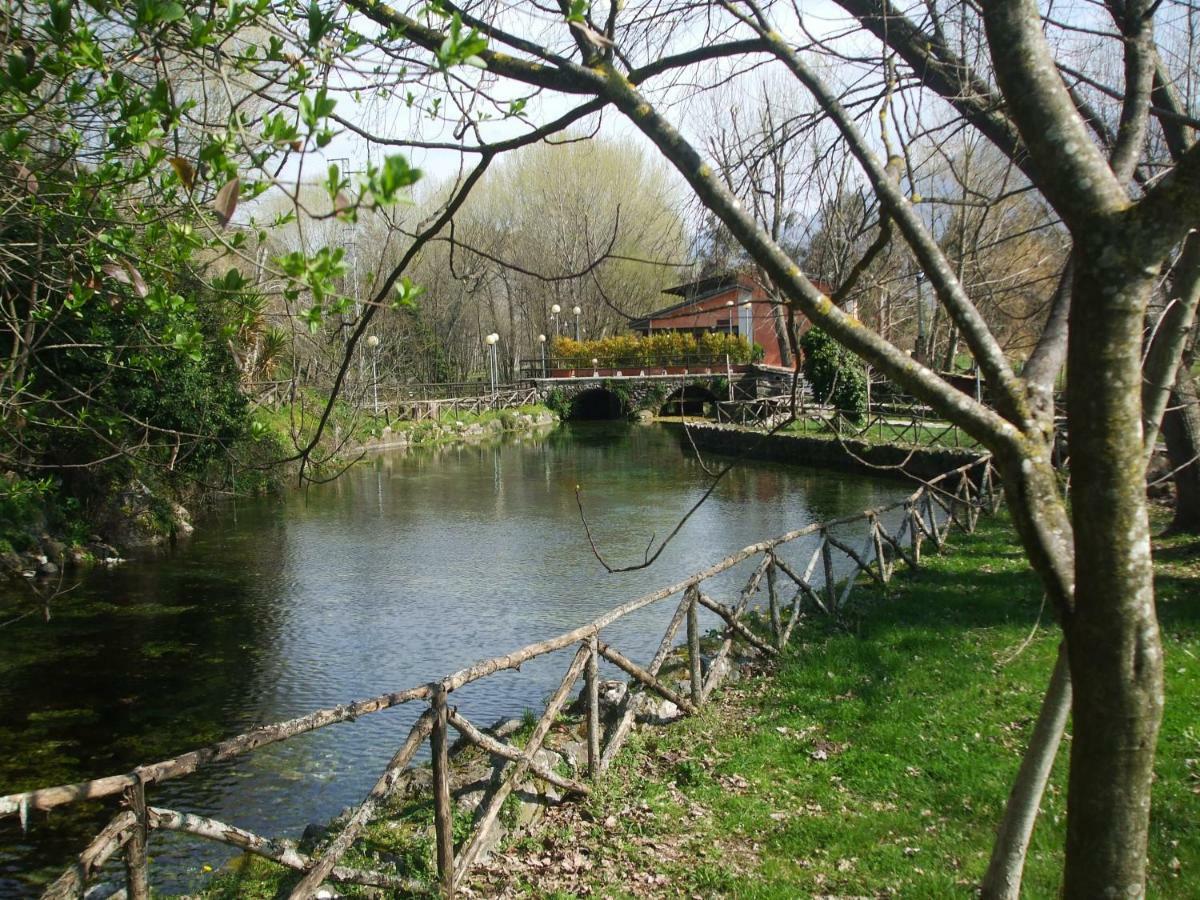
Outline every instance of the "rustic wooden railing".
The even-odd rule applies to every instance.
[[[994,512],[1000,497],[991,460],[986,456],[923,485],[902,501],[822,523],[816,523],[749,546],[680,581],[630,601],[570,631],[475,664],[430,683],[310,713],[288,721],[262,726],[215,744],[123,774],[0,797],[0,815],[17,815],[26,826],[30,812],[117,796],[124,806],[42,896],[46,898],[82,897],[89,880],[118,852],[123,856],[128,899],[149,898],[148,842],[153,831],[182,832],[249,852],[303,873],[290,898],[311,898],[324,881],[365,885],[398,891],[428,889],[406,875],[344,867],[340,861],[395,788],[427,740],[431,749],[436,860],[441,892],[451,897],[478,857],[508,795],[530,774],[575,795],[588,795],[592,781],[609,767],[632,729],[640,700],[633,686],[626,693],[606,734],[601,726],[598,665],[602,658],[628,674],[638,687],[672,701],[685,714],[702,708],[728,668],[727,658],[737,640],[772,658],[786,647],[796,624],[809,608],[833,616],[844,610],[861,575],[886,585],[898,563],[919,567],[923,542],[930,539],[940,551],[952,526],[972,532],[981,511]],[[305,855],[289,843],[272,840],[214,819],[148,805],[147,788],[308,732],[411,702],[428,704],[368,794],[319,854]],[[578,649],[523,747],[487,735],[450,704],[451,695],[466,685],[574,645]],[[448,753],[451,729],[487,753],[509,762],[461,847],[454,846]],[[585,679],[586,781],[561,775],[538,762],[539,750],[581,675]],[[605,630],[633,612],[681,596],[652,660],[643,667],[603,639]],[[752,574],[729,604],[718,601],[708,583],[716,576],[756,558]],[[681,627],[686,629],[687,671],[682,688],[673,687],[661,674]],[[720,642],[706,669],[701,665],[699,609],[714,612],[722,624]],[[747,614],[765,582],[767,591],[764,625],[757,630]],[[860,550],[846,542],[846,526],[867,525]],[[787,561],[782,549],[798,552],[805,565]]]
[[[380,406],[389,419],[417,422],[430,421],[440,421],[447,417],[454,419],[464,415],[476,414],[489,410],[511,409],[539,403],[538,390],[532,386],[498,386],[496,390],[470,396],[421,399],[404,398],[396,399],[381,399]],[[364,402],[364,406],[371,406],[369,402]]]
[[[818,404],[806,403],[796,412],[795,421],[790,430],[795,433],[924,448],[978,449],[977,443],[958,427],[933,414],[926,406],[891,404],[873,409],[865,413],[852,412]],[[716,421],[754,427],[771,427],[791,415],[791,399],[787,395],[744,400],[724,401],[716,405]]]

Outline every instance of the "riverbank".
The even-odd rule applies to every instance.
[[[930,479],[971,462],[981,454],[978,450],[906,446],[857,440],[838,440],[831,436],[820,437],[786,432],[771,434],[756,429],[740,426],[688,421],[686,430],[698,451],[728,456],[818,467],[872,476]],[[681,441],[688,442],[682,421],[666,419],[661,423],[679,433]]]
[[[1058,633],[1008,524],[1002,519],[982,520],[975,535],[954,534],[952,553],[926,556],[921,572],[895,579],[888,591],[865,586],[853,632],[809,621],[773,676],[733,685],[699,715],[633,738],[592,798],[551,810],[538,836],[515,843],[478,871],[468,887],[472,896],[505,897],[579,895],[653,897],[700,896],[973,896],[986,865],[993,835],[1056,652]],[[1200,764],[1194,714],[1200,703],[1200,540],[1173,536],[1156,542],[1157,589],[1166,656],[1166,711],[1158,749],[1148,893],[1161,897],[1193,897],[1200,878]],[[1058,891],[1065,826],[1066,745],[1058,760],[1029,854],[1024,891],[1030,897],[1054,896]]]
[[[94,565],[117,565],[139,553],[189,537],[195,531],[194,514],[229,493],[270,494],[285,490],[294,480],[297,463],[273,464],[270,460],[283,458],[311,439],[318,418],[309,406],[302,414],[287,406],[257,412],[255,420],[260,462],[265,466],[249,479],[231,471],[228,478],[233,490],[216,490],[191,483],[175,483],[157,473],[136,470],[108,489],[108,496],[84,509],[81,503],[54,499],[31,505],[18,520],[0,521],[0,577],[16,581],[27,579],[57,579],[66,571]],[[332,475],[367,452],[458,442],[467,443],[554,427],[560,419],[546,406],[534,405],[462,415],[454,420],[391,423],[338,403],[319,442],[317,476]]]

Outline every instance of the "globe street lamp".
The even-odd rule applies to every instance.
[[[581,313],[581,308],[577,305],[572,309],[575,319],[575,340],[580,341],[580,330],[579,317]]]
[[[372,351],[371,355],[372,373],[373,399],[374,414],[378,417],[379,411],[377,365],[378,348],[380,344],[380,338],[376,335],[372,334],[367,337],[366,343],[368,348]]]
[[[558,317],[561,312],[561,306],[558,304],[553,304],[550,309],[553,324],[552,333],[557,337],[560,333]]]
[[[485,341],[489,348],[489,371],[491,383],[491,390],[494,403],[497,389],[498,374],[497,353],[497,345],[499,338],[498,333],[492,333],[486,336]]]
[[[540,345],[542,369],[542,377],[546,379],[547,375],[545,349],[547,339],[545,334],[538,334],[538,340]]]

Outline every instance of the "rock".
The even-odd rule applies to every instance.
[[[644,409],[636,411],[634,418],[636,422],[644,424],[652,422],[655,418],[654,414],[651,410]]]
[[[192,534],[195,530],[190,521],[191,515],[189,511],[179,503],[172,502],[170,506],[172,517],[172,521],[174,536],[187,536]]]
[[[36,571],[39,576],[47,577],[59,574],[60,570],[58,565],[49,561],[47,561],[40,564]]]
[[[598,692],[600,701],[602,706],[614,707],[620,704],[623,700],[628,690],[628,686],[625,682],[619,681],[601,681]]]
[[[63,563],[66,555],[67,548],[65,543],[53,539],[48,536],[43,536],[40,542],[42,551],[46,555],[50,562],[60,565]]]
[[[674,702],[648,694],[640,694],[638,698],[638,720],[646,724],[655,725],[665,725],[681,717],[681,712]]]
[[[575,771],[587,766],[587,746],[585,741],[581,740],[564,742],[558,749],[568,767]]]
[[[298,846],[299,850],[305,853],[311,853],[321,842],[324,838],[327,832],[326,826],[316,823],[309,823],[303,830]]]
[[[485,731],[500,740],[505,740],[513,734],[520,730],[523,724],[522,718],[508,718],[499,720]]]
[[[73,547],[67,553],[67,560],[73,565],[80,565],[92,561],[93,557],[85,548],[79,547]]]
[[[22,559],[20,555],[11,551],[6,551],[0,554],[0,568],[11,574],[19,575],[24,571],[24,567]]]
[[[84,894],[84,900],[107,900],[114,897],[118,894],[123,894],[125,890],[124,885],[118,882],[102,882],[88,889]]]

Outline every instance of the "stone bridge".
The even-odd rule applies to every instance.
[[[745,400],[775,394],[786,388],[788,373],[757,366],[737,366],[728,371],[723,367],[714,366],[705,370],[676,374],[629,374],[607,371],[559,377],[535,378],[530,379],[542,400],[569,411],[569,417],[597,419],[626,417],[642,410],[660,414],[702,414],[704,404],[732,399]]]

